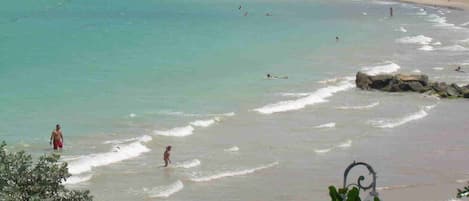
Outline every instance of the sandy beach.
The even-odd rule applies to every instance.
[[[469,10],[469,0],[401,0],[401,2],[415,3],[420,4],[436,6],[440,6],[450,8],[456,9],[460,9]]]

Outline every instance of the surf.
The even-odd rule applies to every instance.
[[[248,169],[235,171],[231,171],[223,172],[207,176],[195,177],[190,179],[191,181],[196,182],[206,182],[214,180],[216,180],[228,177],[233,177],[245,175],[250,174],[266,169],[271,168],[278,165],[280,163],[278,162],[274,162],[269,164],[260,166],[255,168]]]

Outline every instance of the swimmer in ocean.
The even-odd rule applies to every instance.
[[[164,154],[164,158],[165,166],[163,167],[167,167],[169,163],[170,164],[171,163],[170,156],[171,146],[167,146],[165,151]]]

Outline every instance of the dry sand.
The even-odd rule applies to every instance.
[[[401,0],[401,2],[408,2],[421,4],[437,6],[441,6],[450,8],[457,9],[469,10],[469,0]]]

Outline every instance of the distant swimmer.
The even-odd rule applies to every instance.
[[[339,37],[337,35],[336,37],[336,42],[340,41],[339,40]]]
[[[393,17],[393,9],[394,8],[390,7],[390,17]]]
[[[239,5],[238,10],[241,10],[242,9],[242,5]]]
[[[170,164],[171,163],[170,156],[171,146],[167,146],[165,151],[164,154],[164,160],[165,164],[164,167],[167,167],[169,163]]]
[[[53,142],[53,149],[56,150],[60,148],[61,150],[63,146],[63,137],[60,125],[58,123],[55,130],[53,130],[50,139],[50,144],[52,145]]]
[[[268,12],[264,15],[268,16],[272,16],[272,14]]]
[[[455,71],[460,72],[464,72],[461,67],[462,66],[458,66],[455,70]]]
[[[267,74],[267,79],[288,79],[288,76],[283,76],[281,77],[269,74]]]

